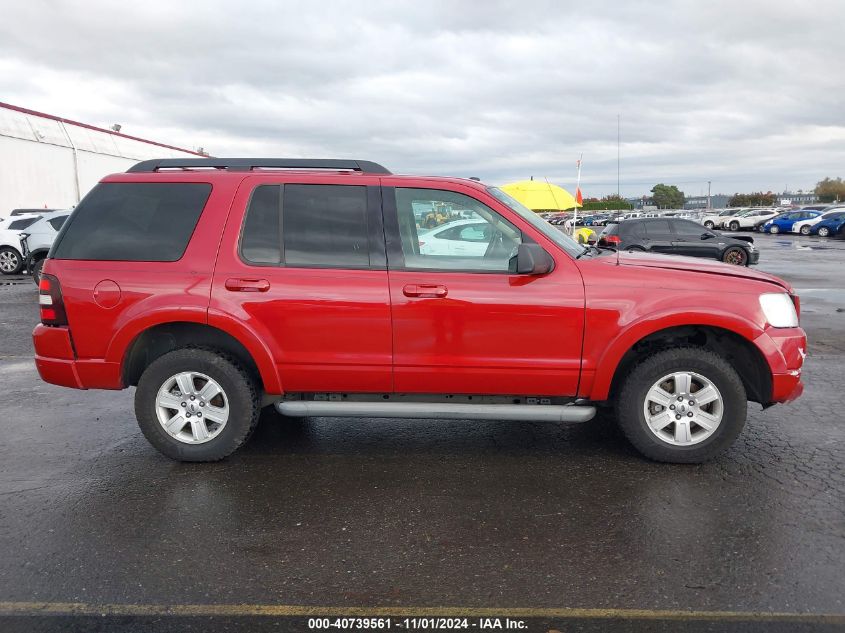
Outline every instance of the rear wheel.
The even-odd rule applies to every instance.
[[[7,275],[16,274],[20,271],[23,266],[23,259],[20,253],[14,247],[5,246],[0,249],[0,273]]]
[[[810,226],[806,225],[805,225],[800,228],[800,234],[806,236],[810,234]]]
[[[225,458],[236,450],[249,438],[257,423],[260,408],[257,390],[253,379],[234,359],[210,350],[195,348],[186,348],[170,352],[153,361],[145,370],[139,381],[135,396],[135,412],[141,430],[150,443],[167,457],[183,461],[200,462],[216,461]]]
[[[720,356],[706,349],[694,348],[679,348],[656,353],[637,364],[624,381],[616,401],[617,417],[620,428],[631,443],[646,457],[659,461],[679,463],[699,463],[712,458],[730,446],[743,429],[746,417],[747,399],[743,384],[735,369]]]
[[[748,253],[741,247],[730,247],[724,252],[722,260],[723,262],[735,265],[744,266],[748,264]]]
[[[729,226],[730,230],[733,231],[738,231],[740,227],[739,222],[737,221],[732,221]]]
[[[778,225],[772,225],[769,230],[770,233],[773,234],[778,234],[780,231],[780,229]]]
[[[820,227],[818,231],[818,235],[821,237],[828,237],[830,234],[830,229],[827,227]]]
[[[31,274],[36,284],[40,284],[41,273],[44,263],[45,259],[41,259],[31,265]]]

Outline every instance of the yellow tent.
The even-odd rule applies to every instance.
[[[508,184],[499,187],[504,191],[532,210],[563,210],[572,209],[578,206],[574,196],[561,187],[544,181],[530,180],[525,180]]]

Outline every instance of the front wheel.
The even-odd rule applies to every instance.
[[[740,226],[738,221],[734,221],[730,223],[730,230],[735,232],[739,230]]]
[[[249,437],[256,426],[260,409],[258,393],[253,379],[234,359],[210,350],[195,348],[184,348],[167,353],[152,362],[144,371],[139,381],[135,396],[135,411],[140,428],[149,442],[163,454],[173,459],[192,462],[208,462],[223,459],[239,448]]]
[[[713,222],[709,220],[707,221],[705,221],[704,224],[705,228],[710,229],[712,230],[714,227],[714,222]]]
[[[7,275],[17,274],[23,266],[23,259],[20,254],[14,247],[5,246],[0,249],[0,273]]]
[[[773,234],[778,234],[780,231],[780,229],[778,225],[772,225],[769,230],[770,233]]]
[[[640,453],[653,460],[676,463],[699,463],[709,460],[729,447],[741,432],[746,421],[747,397],[743,383],[734,368],[720,356],[708,350],[699,348],[679,348],[656,353],[637,364],[625,379],[616,402],[618,424],[627,438]]]
[[[748,262],[748,253],[741,247],[731,247],[726,250],[722,257],[723,262],[730,264],[742,266],[746,266]]]

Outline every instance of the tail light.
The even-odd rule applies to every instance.
[[[425,242],[423,241],[419,241],[419,246],[421,247],[425,245]]]
[[[58,280],[55,276],[47,274],[42,274],[39,284],[39,296],[40,316],[42,324],[53,326],[63,326],[68,324],[60,285]]]
[[[617,235],[607,235],[603,237],[602,236],[599,243],[602,245],[607,245],[618,246],[621,242],[621,238]]]
[[[800,320],[801,309],[800,311],[800,297],[796,294],[790,294],[791,298],[795,308],[796,314]]]

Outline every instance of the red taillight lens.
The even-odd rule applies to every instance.
[[[617,235],[607,235],[601,238],[600,243],[607,245],[613,245],[615,246],[620,244],[622,239]]]
[[[47,274],[42,274],[39,284],[39,296],[40,316],[42,324],[54,326],[62,326],[67,325],[67,319],[62,297],[61,288],[58,280],[55,276]]]

